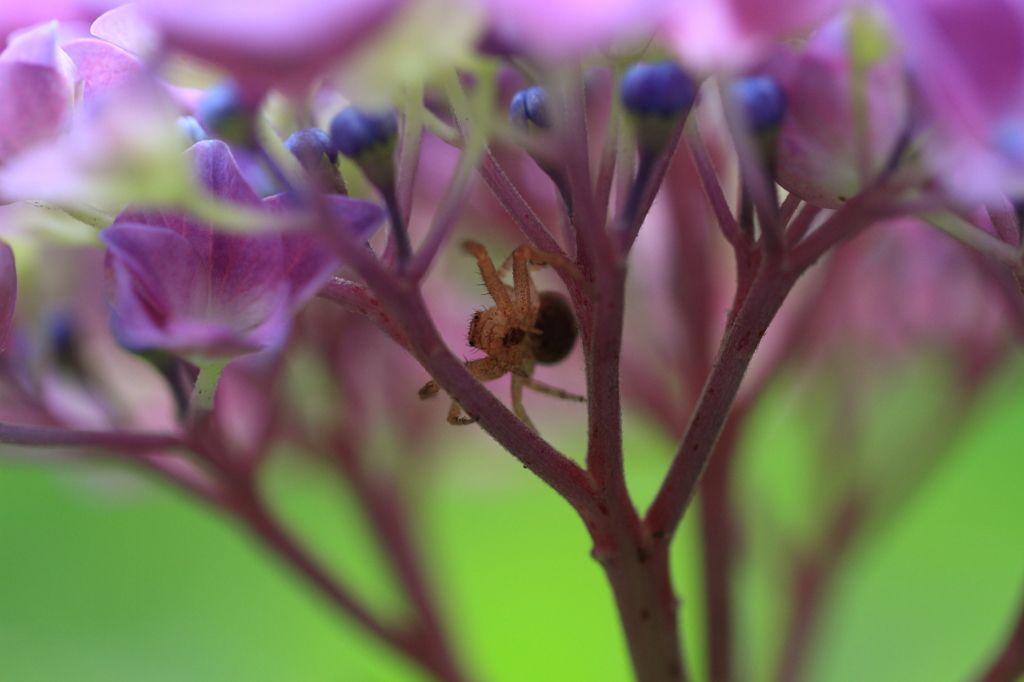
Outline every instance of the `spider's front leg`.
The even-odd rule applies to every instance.
[[[505,370],[495,358],[490,356],[466,362],[465,367],[479,381],[484,382],[499,378],[505,374]],[[477,422],[480,417],[467,414],[463,417],[463,411],[458,402],[453,399],[449,411],[447,419],[451,425],[468,425]],[[419,392],[420,399],[427,399],[440,391],[440,385],[435,381],[430,381]]]
[[[576,281],[585,286],[586,282],[582,275],[574,264],[560,255],[539,250],[528,244],[522,244],[511,254],[497,271],[496,275],[500,281],[511,267],[513,274],[514,290],[517,307],[517,314],[528,315],[531,306],[537,302],[538,296],[535,286],[529,274],[531,270],[536,271],[548,265],[552,265],[569,273]]]
[[[470,254],[476,257],[481,275],[489,294],[494,301],[497,307],[503,310],[510,310],[513,304],[507,288],[502,282],[486,249],[483,245],[473,241],[466,241],[463,246]]]

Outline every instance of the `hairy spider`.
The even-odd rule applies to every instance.
[[[550,291],[538,293],[528,271],[552,264],[567,270],[582,282],[582,277],[573,265],[561,256],[540,251],[529,245],[519,246],[497,271],[484,246],[468,240],[463,247],[476,258],[485,286],[495,303],[494,307],[475,313],[469,324],[468,344],[488,354],[483,358],[467,361],[464,366],[479,380],[484,382],[496,379],[508,373],[512,374],[511,394],[514,413],[528,426],[536,431],[522,404],[523,386],[563,399],[584,402],[585,398],[545,384],[532,378],[536,363],[551,364],[564,359],[573,348],[577,334],[575,318],[568,302],[560,293]],[[461,406],[453,400],[448,416],[449,424],[466,425],[478,421],[476,416],[463,416]],[[425,399],[439,393],[440,387],[435,381],[430,381],[419,392],[420,398]],[[510,288],[501,281],[511,265],[514,285]]]

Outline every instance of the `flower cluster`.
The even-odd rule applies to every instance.
[[[1024,4],[1019,0],[795,0],[780,6],[743,0],[546,0],[144,0],[118,7],[82,0],[44,0],[0,16],[0,354],[0,456],[15,446],[55,447],[64,458],[117,457],[179,487],[248,529],[360,628],[440,682],[470,680],[429,580],[410,500],[421,497],[426,451],[459,448],[468,430],[447,429],[432,394],[450,396],[449,424],[476,424],[578,514],[614,595],[633,672],[640,682],[756,679],[747,673],[776,664],[778,682],[810,679],[819,633],[849,557],[881,532],[948,452],[990,383],[1010,370],[1024,327]],[[405,602],[400,618],[384,617],[355,586],[326,568],[278,516],[265,485],[272,460],[306,454],[346,481]],[[748,479],[782,477],[744,439],[787,390],[803,408],[808,442],[799,465],[811,488],[782,503]],[[675,440],[648,506],[640,508],[625,472],[634,415]],[[671,548],[686,518],[699,525],[703,607],[681,627]],[[1024,609],[1009,640],[972,653],[978,682],[1008,681],[1024,674]],[[741,576],[758,572],[787,602],[770,615],[773,651],[764,655]],[[884,412],[920,374],[942,390],[923,391],[896,429]],[[478,272],[495,306],[465,317],[477,301],[460,285]],[[535,425],[523,405],[535,399],[549,406]],[[559,429],[583,447],[555,447]]]

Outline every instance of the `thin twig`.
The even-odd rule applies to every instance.
[[[540,250],[568,258],[564,251],[509,179],[500,166],[489,149],[483,157],[479,171],[485,182],[494,195],[513,219],[530,242]]]
[[[796,274],[781,270],[777,261],[767,260],[762,265],[741,308],[724,335],[717,359],[663,484],[647,513],[645,523],[656,537],[669,538],[673,534],[690,502],[730,410],[746,370],[763,335],[797,278]]]
[[[735,246],[743,240],[744,236],[735,218],[732,213],[699,130],[696,116],[691,116],[684,127],[688,147],[698,172],[702,187],[723,234],[728,241]]]
[[[331,278],[318,293],[318,297],[334,302],[353,312],[366,316],[386,334],[404,348],[408,349],[409,344],[403,332],[394,319],[375,296],[363,285],[338,278]]]
[[[0,423],[0,444],[29,446],[78,447],[102,448],[107,450],[124,454],[137,454],[172,449],[180,449],[186,446],[184,439],[180,436],[169,434],[156,434],[125,431],[90,431],[47,426],[31,426]]]

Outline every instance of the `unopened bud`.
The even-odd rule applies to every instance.
[[[697,86],[693,79],[674,62],[665,61],[656,63],[638,62],[624,72],[620,86],[620,94],[623,104],[630,113],[644,117],[652,116],[670,118],[685,116],[696,98]]]
[[[293,132],[286,141],[285,146],[296,158],[307,173],[326,190],[342,194],[346,194],[345,185],[337,168],[338,152],[334,147],[328,134],[322,130],[316,127]]]
[[[252,148],[256,142],[256,116],[258,104],[246,100],[235,82],[225,81],[207,91],[199,105],[197,115],[206,128],[216,137],[229,143]]]
[[[635,126],[638,147],[644,153],[659,153],[666,146],[678,124],[686,117],[696,99],[697,85],[675,62],[666,61],[657,63],[636,63],[624,72],[620,85],[620,97]]]
[[[551,126],[551,122],[548,110],[546,93],[542,87],[532,87],[517,92],[511,99],[509,110],[509,118],[514,124],[527,129],[532,125],[545,130]]]
[[[786,109],[785,95],[777,82],[769,76],[761,75],[739,79],[732,83],[731,92],[734,99],[743,109],[747,122],[754,133],[759,134],[776,130],[781,125]]]
[[[330,125],[330,138],[334,148],[357,163],[371,182],[386,195],[393,191],[395,174],[394,157],[398,136],[398,122],[396,112],[391,109],[373,111],[360,109],[355,107],[347,107],[334,116]]]

